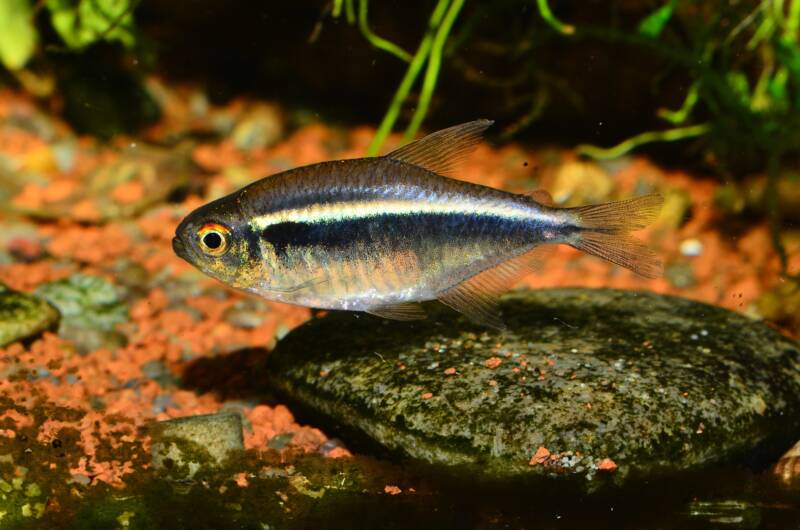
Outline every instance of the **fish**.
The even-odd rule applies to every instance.
[[[502,330],[504,326],[498,303],[499,297],[525,275],[541,266],[548,250],[561,243],[609,261],[650,279],[661,275],[662,265],[657,255],[629,233],[649,225],[661,210],[662,198],[655,193],[615,202],[575,207],[557,207],[546,190],[521,195],[455,179],[459,164],[480,142],[491,120],[476,120],[435,132],[382,156],[322,162],[285,171],[254,182],[233,193],[195,209],[179,223],[172,244],[176,254],[206,274],[234,288],[276,301],[319,309],[361,311],[388,319],[411,321],[427,317],[422,301],[439,300],[479,324]]]

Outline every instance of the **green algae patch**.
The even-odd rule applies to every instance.
[[[472,325],[447,309],[432,306],[429,320],[411,324],[338,313],[310,322],[286,336],[269,359],[270,380],[277,389],[309,413],[351,435],[358,436],[406,458],[426,462],[457,473],[463,470],[488,479],[561,477],[589,481],[611,477],[615,482],[704,468],[718,464],[775,456],[791,444],[800,424],[800,351],[797,344],[762,324],[730,311],[674,297],[612,290],[554,289],[516,292],[505,297],[502,306],[509,328],[504,332],[490,332]]]
[[[9,454],[0,456],[0,529],[22,527],[28,525],[35,526],[44,515],[48,498],[43,493],[41,486],[28,477],[28,468],[14,463]]]
[[[10,290],[4,285],[0,284],[0,347],[35,336],[50,328],[54,327],[59,320],[59,312],[46,301],[38,297]]]

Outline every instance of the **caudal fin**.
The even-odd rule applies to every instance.
[[[652,222],[659,213],[664,200],[661,196],[653,194],[622,201],[572,208],[568,209],[575,215],[575,220],[580,229],[569,242],[571,246],[619,265],[647,278],[658,278],[663,272],[663,266],[659,257],[643,243],[631,237],[629,232],[643,228]]]

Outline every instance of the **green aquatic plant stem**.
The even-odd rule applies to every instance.
[[[798,33],[800,29],[800,0],[791,0],[786,26],[786,31],[788,39],[797,39]]]
[[[560,33],[567,35],[571,35],[575,33],[575,26],[563,23],[557,19],[556,19],[551,10],[547,0],[537,0],[537,5],[541,16],[548,24]]]
[[[778,182],[780,178],[780,163],[782,155],[782,149],[779,147],[775,147],[768,158],[767,165],[767,177],[765,195],[764,200],[772,242],[780,261],[782,274],[786,275],[788,268],[788,254],[781,238],[781,221]]]
[[[464,0],[454,0],[450,6],[444,18],[435,35],[429,55],[427,68],[417,107],[403,137],[404,142],[412,140],[420,127],[427,113],[430,102],[437,83],[442,60],[444,47],[454,23],[464,3]]]
[[[699,81],[695,81],[690,87],[683,103],[678,110],[660,109],[656,112],[658,116],[674,125],[678,125],[684,123],[688,118],[691,112],[699,100]]]
[[[368,148],[367,155],[372,156],[376,155],[397,120],[403,103],[406,99],[430,52],[434,34],[441,23],[449,5],[449,0],[439,0],[430,18],[429,27],[408,67],[404,76],[394,95],[389,107],[373,139]]]
[[[358,22],[360,30],[366,39],[375,47],[391,54],[406,62],[410,62],[412,58],[410,54],[397,45],[389,41],[378,36],[372,32],[368,25],[367,19],[368,7],[368,0],[359,0]]]
[[[639,134],[628,139],[610,148],[603,148],[591,145],[580,145],[576,147],[576,153],[601,160],[617,158],[626,154],[635,148],[644,144],[663,141],[676,141],[700,136],[707,133],[710,127],[708,123],[704,123],[691,126],[675,128],[663,131],[650,131]]]

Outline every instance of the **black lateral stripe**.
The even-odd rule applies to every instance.
[[[250,260],[254,262],[261,260],[260,238],[256,231],[249,225],[245,225],[242,230],[247,246],[248,253]]]
[[[415,238],[424,239],[428,237],[451,238],[463,236],[481,236],[497,231],[498,235],[516,230],[510,225],[514,223],[500,217],[483,217],[476,219],[473,215],[457,213],[417,213],[408,215],[387,214],[359,219],[347,219],[323,222],[300,222],[288,221],[270,225],[262,231],[261,236],[272,245],[277,254],[285,255],[287,247],[319,247],[331,249],[341,249],[350,247],[358,242],[369,243],[388,240],[409,242]]]

